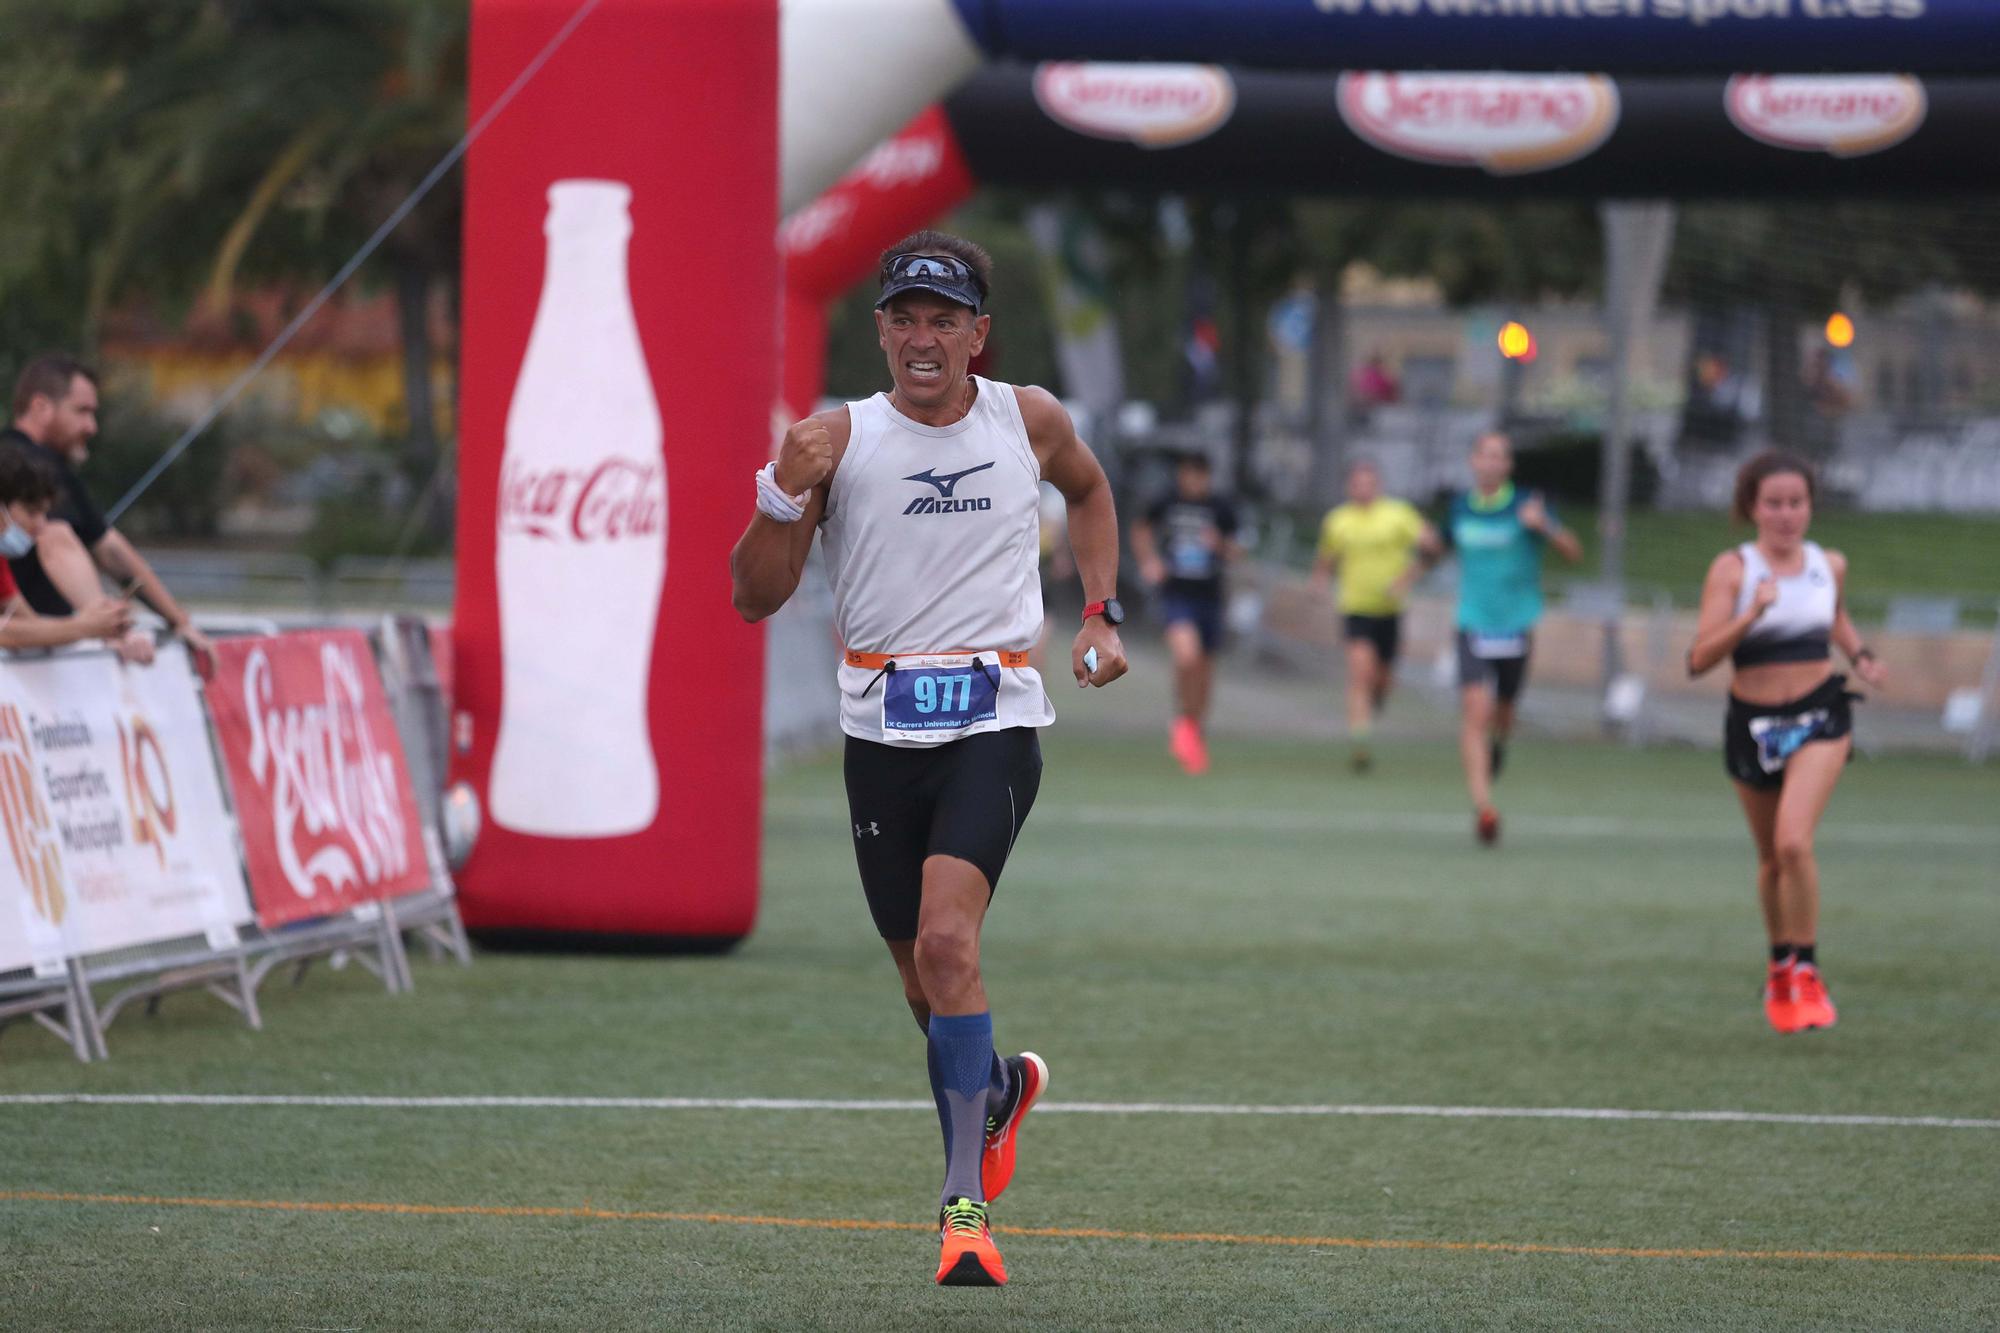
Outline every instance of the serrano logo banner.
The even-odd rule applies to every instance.
[[[243,833],[252,896],[260,923],[275,925],[345,910],[368,900],[423,889],[429,881],[420,824],[405,760],[368,642],[358,631],[328,631],[223,641],[218,647],[218,669],[206,687]]]
[[[1452,166],[1477,166],[1497,177],[1545,170],[1571,163],[1597,150],[1617,127],[1621,103],[1612,79],[1597,75],[1467,74],[1368,71],[1341,75],[1336,98],[1342,117],[1353,132],[1379,149],[1413,160]]]
[[[1924,85],[1913,76],[1885,75],[1740,75],[1729,79],[1725,97],[1726,112],[1737,128],[1758,141],[1782,148],[1822,152],[1844,159],[1879,152],[1905,141],[1921,127],[1927,115],[1928,99]]]
[[[1216,66],[1184,64],[1049,63],[1038,67],[1034,83],[1036,100],[1048,116],[1071,129],[1091,137],[1127,141],[1148,148],[1165,148],[1197,141],[1226,123],[1235,106],[1235,87],[1226,72]]]

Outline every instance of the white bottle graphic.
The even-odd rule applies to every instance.
[[[610,837],[640,832],[659,811],[659,779],[650,737],[648,699],[655,630],[666,565],[667,497],[662,422],[638,333],[628,284],[629,186],[615,181],[563,180],[551,185],[546,223],[547,260],[541,297],[507,419],[497,514],[496,568],[503,661],[503,696],[487,804],[494,822],[516,832],[558,838]]]

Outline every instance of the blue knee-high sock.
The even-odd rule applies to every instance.
[[[966,1015],[932,1015],[928,1029],[928,1068],[945,1145],[946,1171],[940,1206],[955,1196],[984,1201],[980,1170],[984,1147],[986,1106],[994,1057],[990,1013]]]
[[[1010,1072],[1004,1059],[998,1055],[996,1047],[993,1055],[989,1080],[988,1101],[989,1113],[998,1113],[995,1109],[1003,1105],[1009,1090]],[[918,1019],[919,1028],[928,1036],[929,1028],[929,1017],[925,1016]]]

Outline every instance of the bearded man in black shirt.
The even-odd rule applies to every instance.
[[[107,522],[74,469],[87,460],[89,444],[98,431],[98,381],[93,369],[67,356],[46,353],[31,360],[19,375],[12,398],[12,428],[0,433],[0,447],[21,449],[50,462],[61,477],[61,490],[32,552],[8,562],[23,597],[38,614],[63,617],[109,598],[101,574],[132,590],[188,644],[205,672],[213,663],[213,646],[131,543]],[[116,649],[128,661],[144,665],[153,659],[153,640],[141,630],[117,640]]]

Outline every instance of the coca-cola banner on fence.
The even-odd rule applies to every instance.
[[[369,644],[359,631],[315,631],[219,641],[217,669],[207,685],[208,699],[237,811],[257,918],[267,927],[335,913],[374,899],[424,889],[429,883],[421,826],[401,745]]]
[[[250,917],[196,684],[184,646],[171,643],[149,668],[126,666],[104,652],[9,660],[0,676],[0,901],[0,968],[34,964],[200,934],[225,947]]]
[[[459,879],[465,921],[476,928],[709,938],[745,935],[754,916],[760,819],[763,640],[731,608],[728,552],[754,509],[753,471],[767,458],[777,386],[777,0],[711,0],[699,5],[603,0],[540,62],[577,10],[574,0],[474,0],[469,114],[477,120],[531,63],[538,67],[469,153],[467,176],[452,774],[480,795],[487,818]]]

